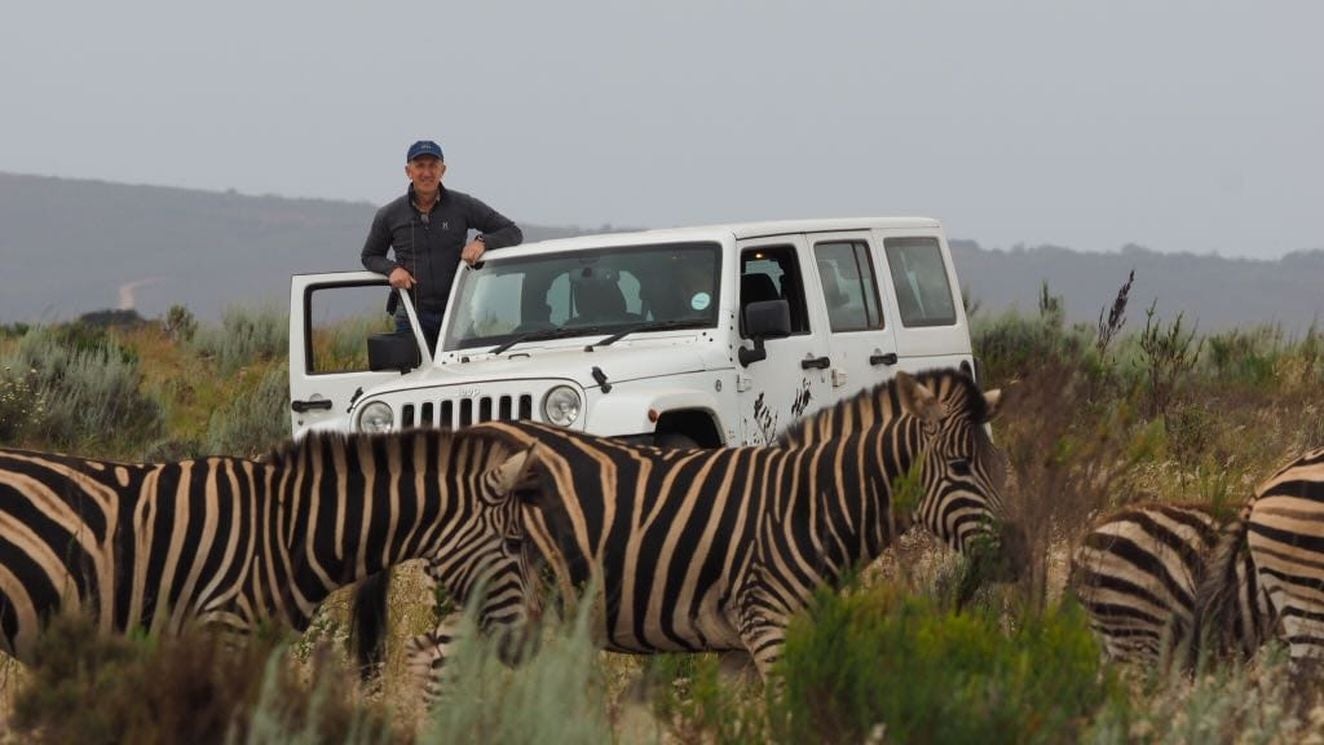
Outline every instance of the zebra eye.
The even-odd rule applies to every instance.
[[[968,476],[972,473],[969,459],[957,459],[949,462],[949,468],[951,472],[957,476],[964,477]]]

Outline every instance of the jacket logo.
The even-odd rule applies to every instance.
[[[445,231],[449,229],[448,225],[448,221],[442,221],[441,224],[441,230]]]

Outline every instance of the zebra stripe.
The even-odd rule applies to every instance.
[[[523,511],[526,529],[543,559],[551,565],[563,587],[600,587],[601,637],[608,650],[633,653],[717,650],[747,650],[763,675],[780,655],[786,625],[821,585],[835,585],[846,571],[873,559],[910,523],[910,516],[894,512],[894,481],[909,473],[918,473],[919,501],[912,512],[949,544],[968,552],[985,536],[996,541],[1003,518],[998,465],[987,462],[1001,458],[981,426],[996,412],[998,393],[982,394],[968,377],[954,371],[933,371],[914,378],[905,374],[796,426],[781,446],[677,451],[638,446],[530,422],[489,422],[468,430],[502,435],[517,447],[531,447],[541,485]],[[872,423],[856,413],[871,412]]]
[[[453,597],[466,598],[480,582],[525,598],[523,554],[504,539],[519,526],[519,506],[508,494],[528,456],[492,439],[461,433],[422,432],[391,436],[313,434],[273,452],[266,462],[218,457],[162,464],[127,464],[0,448],[0,648],[29,664],[41,629],[56,612],[88,612],[105,632],[135,629],[172,633],[191,620],[242,634],[269,620],[304,630],[318,604],[332,591],[408,558],[447,557],[437,572]]]
[[[1225,525],[1216,518],[1210,505],[1151,503],[1128,507],[1101,520],[1083,539],[1073,556],[1070,586],[1088,614],[1091,626],[1102,643],[1105,655],[1117,661],[1166,666],[1172,664],[1185,668],[1193,664],[1201,650],[1252,654],[1268,633],[1271,612],[1254,576],[1253,566],[1246,560],[1220,565],[1215,558],[1215,550],[1223,536],[1237,531],[1237,522]],[[1197,608],[1199,588],[1214,571],[1228,571],[1237,594],[1228,632],[1196,644],[1202,627]]]
[[[1237,528],[1219,547],[1215,562],[1219,567],[1249,562],[1277,621],[1277,635],[1287,643],[1294,664],[1324,659],[1324,447],[1300,456],[1262,483],[1239,517]],[[1236,636],[1237,610],[1244,593],[1241,576],[1222,570],[1201,588],[1201,620],[1222,636]]]

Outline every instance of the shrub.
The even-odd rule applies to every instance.
[[[45,412],[45,399],[32,380],[34,376],[32,372],[16,371],[7,366],[0,369],[0,444],[20,442],[24,428],[35,428],[40,426],[40,420]]]
[[[43,408],[38,416],[22,424],[23,435],[35,445],[68,449],[91,450],[109,446],[119,450],[159,435],[163,427],[163,415],[158,401],[140,391],[142,377],[135,353],[115,343],[103,330],[73,325],[54,329],[44,328],[33,330],[21,340],[15,353],[2,364],[14,370],[27,370],[26,392],[35,395]]]
[[[772,705],[771,725],[778,739],[794,742],[859,742],[871,737],[900,742],[1070,742],[1092,712],[1106,700],[1113,689],[1111,677],[1099,672],[1097,648],[1082,613],[1073,606],[1057,607],[1044,614],[1025,617],[1011,632],[1004,632],[997,616],[987,613],[958,614],[938,610],[928,601],[881,589],[844,595],[821,591],[809,616],[791,624],[779,673],[785,687],[783,703]]]
[[[287,742],[297,738],[306,742],[380,741],[390,734],[382,711],[357,704],[352,697],[352,676],[323,657],[315,661],[309,683],[302,684],[285,651],[258,637],[237,648],[216,636],[191,631],[178,637],[138,638],[100,635],[91,620],[73,616],[57,618],[39,641],[32,676],[16,695],[11,725],[26,741],[58,743],[172,743]]]
[[[245,390],[210,417],[205,444],[207,454],[251,456],[265,452],[273,443],[290,438],[288,374],[285,368],[277,365],[265,370],[255,387]]]
[[[288,354],[288,319],[286,314],[272,310],[251,311],[231,308],[224,313],[221,328],[205,327],[198,330],[191,344],[198,353],[213,360],[219,374],[227,376],[255,362],[282,358]]]
[[[1221,742],[1256,743],[1317,741],[1324,728],[1324,706],[1320,705],[1318,694],[1292,682],[1288,669],[1286,650],[1278,644],[1266,646],[1251,664],[1221,667],[1194,679],[1161,677],[1133,682],[1129,696],[1111,698],[1100,710],[1084,741],[1095,743],[1172,742]]]
[[[433,714],[421,743],[480,742],[521,743],[569,743],[610,742],[612,729],[605,716],[605,698],[598,655],[588,627],[593,603],[583,603],[575,621],[546,636],[539,651],[517,669],[508,669],[499,660],[496,644],[477,635],[471,612],[467,614],[460,639],[447,663],[453,680]]]
[[[175,304],[169,308],[162,324],[163,329],[173,342],[179,343],[191,341],[195,335],[198,327],[197,320],[185,305]]]
[[[1155,318],[1156,301],[1147,309],[1146,324],[1139,341],[1143,359],[1145,377],[1148,384],[1148,408],[1150,416],[1166,415],[1170,403],[1178,387],[1194,368],[1204,343],[1203,338],[1191,348],[1195,338],[1195,329],[1183,328],[1183,314],[1179,314],[1170,325],[1165,326],[1161,320]]]

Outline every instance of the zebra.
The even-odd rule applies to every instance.
[[[1024,549],[1024,540],[1014,541],[1000,492],[1006,469],[982,425],[998,413],[1000,392],[982,393],[969,377],[952,369],[911,375],[904,374],[803,420],[773,446],[674,450],[631,444],[532,422],[488,422],[467,429],[505,438],[516,449],[531,448],[534,464],[520,488],[524,528],[537,559],[548,564],[564,591],[595,586],[601,608],[597,636],[608,651],[644,654],[675,651],[741,651],[749,653],[765,680],[780,654],[786,625],[821,586],[837,584],[847,572],[878,556],[916,518],[963,553],[990,545]],[[423,636],[410,642],[410,655],[436,670],[446,655],[449,639],[435,640]],[[915,475],[916,504],[897,509],[894,481]]]
[[[1214,553],[1224,535],[1236,533],[1240,521],[1221,521],[1212,505],[1150,502],[1128,506],[1099,520],[1073,553],[1069,586],[1085,611],[1105,657],[1114,661],[1165,668],[1191,669],[1202,652],[1251,656],[1269,634],[1273,617],[1248,556],[1219,565]],[[1197,594],[1211,571],[1224,571],[1237,598],[1227,625],[1217,638],[1201,639],[1198,629],[1209,628],[1198,621]]]
[[[1262,483],[1217,547],[1210,572],[1197,594],[1198,621],[1223,638],[1235,638],[1241,630],[1238,624],[1244,602],[1246,580],[1236,568],[1246,563],[1253,567],[1252,578],[1262,589],[1272,614],[1271,628],[1286,645],[1294,668],[1299,671],[1318,667],[1324,659],[1324,447],[1301,454]]]
[[[218,457],[154,464],[128,464],[14,449],[0,449],[0,649],[28,665],[34,661],[34,647],[46,623],[59,612],[89,613],[101,631],[175,633],[191,621],[232,634],[244,634],[267,622],[305,630],[318,604],[331,592],[407,559],[427,558],[454,598],[468,598],[480,585],[486,587],[486,615],[518,631],[529,611],[519,508],[510,495],[529,454],[479,434],[419,431],[392,435],[311,434],[275,449],[265,461]]]

